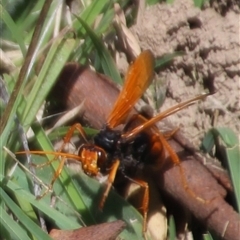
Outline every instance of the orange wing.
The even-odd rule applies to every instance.
[[[128,73],[127,73],[123,87],[107,120],[107,124],[110,128],[114,128],[125,121],[130,111],[137,101],[142,95],[146,90],[151,83],[153,78],[154,68],[154,57],[150,50],[146,50],[140,54],[129,68]]]

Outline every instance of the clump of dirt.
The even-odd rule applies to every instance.
[[[201,9],[194,7],[192,0],[177,0],[173,5],[159,4],[147,8],[143,13],[139,21],[131,29],[139,41],[141,47],[144,49],[150,48],[157,58],[165,54],[180,51],[186,51],[185,55],[181,57],[177,57],[169,67],[159,73],[161,78],[167,79],[168,83],[168,91],[167,98],[163,105],[164,109],[175,104],[179,101],[183,101],[201,93],[203,90],[203,85],[211,86],[213,80],[217,92],[211,96],[202,104],[193,106],[176,114],[170,118],[171,122],[175,125],[184,124],[184,129],[191,139],[199,144],[199,135],[201,135],[211,127],[213,113],[217,113],[214,124],[217,126],[227,126],[231,128],[237,133],[240,129],[239,120],[240,116],[240,38],[239,11],[236,10],[236,6],[225,13],[224,17],[212,8]]]

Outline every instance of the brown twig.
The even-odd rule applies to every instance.
[[[117,238],[117,237],[124,228],[126,225],[123,221],[119,220],[113,222],[100,224],[87,227],[83,227],[78,229],[72,230],[61,230],[55,229],[51,230],[50,235],[54,240],[87,240],[93,240],[97,239],[102,240],[113,240]]]
[[[156,172],[154,177],[160,189],[162,190],[191,211],[192,214],[206,226],[224,239],[229,240],[235,240],[239,239],[240,220],[238,213],[224,200],[227,192],[224,186],[220,185],[213,174],[200,162],[204,162],[204,157],[200,154],[189,144],[180,131],[170,141],[170,145],[177,153],[182,162],[181,164],[183,168],[189,188],[199,197],[207,201],[204,203],[191,196],[186,190],[182,182],[178,166],[172,166],[169,159],[165,160],[165,165],[160,171]],[[106,119],[118,95],[119,91],[107,78],[92,71],[88,68],[80,66],[76,64],[68,64],[64,69],[59,79],[58,86],[53,90],[58,96],[59,90],[63,95],[61,104],[66,108],[70,109],[78,105],[85,99],[84,108],[83,119],[95,128],[100,129],[106,121]],[[167,120],[162,122],[169,126]],[[231,180],[227,180],[229,187]]]

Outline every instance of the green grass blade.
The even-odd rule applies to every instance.
[[[167,54],[161,57],[162,58],[157,58],[155,62],[155,68],[159,68],[164,66],[165,65],[169,63],[176,57],[185,55],[185,52],[177,52],[173,53]]]
[[[110,9],[106,12],[105,12],[101,20],[96,29],[96,32],[99,36],[100,34],[104,34],[108,31],[112,29],[109,27],[109,23],[113,21],[114,15],[114,10],[112,9]]]
[[[34,86],[32,90],[28,96],[26,100],[27,105],[25,106],[25,110],[23,114],[22,118],[21,118],[25,125],[31,124],[35,118],[37,112],[56,80],[60,72],[67,60],[75,44],[75,40],[71,39],[65,39],[65,38],[60,41],[56,41],[52,46],[48,54],[41,70],[38,77],[37,81]]]
[[[95,21],[97,17],[110,2],[107,0],[99,0],[97,1],[92,1],[90,5],[84,10],[81,16],[82,19],[90,25]]]
[[[215,142],[215,140],[213,132],[211,130],[207,132],[204,137],[202,141],[200,149],[201,148],[204,152],[211,153],[209,152],[213,149]]]
[[[26,240],[30,240],[30,239],[26,232],[17,222],[13,220],[5,210],[0,205],[0,217],[1,233],[0,235],[2,239],[11,239],[20,240],[24,239]],[[3,191],[1,187],[0,190],[1,193]],[[8,233],[9,234],[8,236],[4,235]],[[5,229],[6,231],[2,230]]]
[[[56,15],[60,2],[58,1],[53,1],[48,11],[48,13],[44,19],[43,23],[43,27],[36,46],[35,49],[36,52],[39,52],[39,49],[47,45],[52,38],[53,34],[53,30],[55,25]],[[32,37],[32,31],[27,31],[26,41],[30,41]]]
[[[69,126],[61,126],[63,127],[59,127],[54,130],[48,135],[49,140],[51,140],[52,141],[57,139],[58,138],[63,138],[65,136],[69,129]],[[83,128],[86,134],[89,138],[91,138],[99,132],[100,131],[89,127],[85,127]],[[80,132],[76,131],[75,130],[74,135],[78,135],[79,133]]]
[[[91,178],[82,172],[80,172],[79,175],[81,181],[79,189],[86,205],[90,208],[94,215],[97,221],[105,222],[109,222],[113,221],[117,219],[122,219],[127,224],[127,228],[120,234],[120,238],[124,239],[139,240],[143,240],[144,238],[142,232],[142,222],[143,220],[141,214],[114,191],[110,191],[109,195],[106,200],[106,202],[102,211],[99,211],[98,206],[100,200],[104,189],[95,179]]]
[[[173,216],[170,216],[169,221],[169,231],[168,229],[169,236],[169,240],[175,240],[176,238],[176,229],[175,222]]]
[[[229,171],[232,181],[234,189],[235,196],[235,200],[238,211],[240,212],[240,183],[239,179],[240,167],[240,144],[238,139],[236,135],[230,128],[224,127],[217,127],[219,128],[214,128],[213,130],[223,141],[226,148],[227,163]]]
[[[31,71],[32,68],[35,60],[36,54],[35,48],[37,44],[39,36],[40,36],[42,27],[41,23],[44,22],[45,17],[47,13],[52,0],[48,0],[50,1],[46,1],[43,7],[35,29],[33,37],[28,49],[24,63],[20,71],[13,91],[12,92],[9,100],[0,122],[0,132],[1,136],[0,147],[0,156],[4,158],[3,147],[4,146],[8,145],[7,144],[8,139],[11,132],[11,129],[14,125],[14,119],[16,116],[17,109],[20,101],[22,91],[28,76]],[[2,169],[4,169],[4,162],[2,167],[0,173],[3,173]]]
[[[11,33],[13,37],[17,42],[22,52],[23,56],[27,55],[26,54],[26,47],[23,40],[24,40],[23,32],[19,31],[19,30],[15,23],[11,17],[1,4],[0,5],[0,17],[5,23],[8,28],[8,29]]]
[[[70,171],[63,170],[59,180],[54,184],[54,193],[59,196],[67,202],[69,201],[65,197],[66,194],[70,200],[69,204],[72,203],[74,207],[81,215],[85,223],[89,224],[89,218],[91,219],[93,215],[96,222],[111,221],[118,219],[123,219],[128,225],[128,229],[124,231],[121,235],[126,239],[142,239],[142,216],[138,212],[138,211],[121,199],[119,195],[113,192],[111,192],[107,199],[106,203],[102,212],[98,211],[98,204],[100,200],[102,193],[103,188],[101,186],[96,180],[91,178],[82,172],[73,175]],[[44,132],[33,128],[36,135],[36,139],[43,141],[39,143],[44,150],[49,150],[52,146],[47,146],[48,140],[43,138],[46,137]],[[48,171],[47,167],[42,168],[42,174],[38,173],[38,176],[45,182],[49,182],[49,175],[51,179],[52,174],[53,176],[53,171]],[[54,162],[54,169],[58,168],[59,162]],[[45,201],[46,197],[40,201],[39,202]],[[136,219],[132,224],[131,219]],[[52,159],[51,155],[48,159]],[[62,209],[62,207],[58,207],[58,209]],[[59,187],[59,182],[62,184]],[[26,196],[27,198],[31,199],[30,197]],[[47,158],[44,155],[43,158]],[[94,221],[93,219],[91,225]],[[113,205],[112,203],[116,203]],[[115,206],[119,206],[116,208]]]
[[[235,196],[236,205],[239,213],[240,211],[240,183],[239,179],[240,167],[240,146],[236,144],[235,146],[231,148],[227,148],[226,153],[227,153],[227,157],[229,170],[233,184]]]
[[[236,204],[236,206],[239,212],[240,212],[240,183],[239,179],[240,165],[240,144],[238,139],[236,135],[230,128],[224,127],[217,127],[219,128],[214,128],[212,129],[206,134],[202,143],[202,149],[206,152],[210,152],[215,144],[216,137],[221,139],[224,147],[225,147],[226,159],[227,164],[233,185],[234,191],[234,196]]]
[[[213,240],[213,239],[210,233],[206,233],[208,234],[204,234],[203,237],[204,240]]]
[[[222,138],[222,139],[228,148],[229,147],[234,147],[237,143],[238,145],[238,139],[236,135],[230,128],[224,127],[219,127],[217,128],[212,129],[217,132],[216,133]]]
[[[208,0],[194,0],[194,5],[199,8],[203,7],[204,3]]]
[[[80,225],[77,221],[72,219],[68,216],[67,217],[66,212],[61,212],[57,210],[50,205],[49,199],[46,199],[36,200],[36,197],[27,190],[26,190],[20,185],[19,185],[11,180],[9,180],[5,182],[5,187],[8,191],[17,196],[21,196],[23,200],[24,200],[28,203],[34,206],[38,209],[44,214],[53,222],[56,227],[63,229],[72,229],[80,227]],[[2,175],[0,175],[0,182],[5,180],[4,179]]]
[[[54,191],[56,195],[60,195],[62,196],[65,194],[69,202],[69,198],[77,212],[83,213],[82,214],[82,216],[87,224],[91,224],[95,223],[91,214],[87,209],[85,204],[83,200],[82,199],[81,195],[77,189],[70,176],[66,171],[65,168],[64,168],[59,178],[54,185]],[[41,127],[33,127],[35,134],[36,139],[40,147],[44,151],[54,151],[54,150],[51,143],[45,133]],[[38,176],[42,179],[46,178],[45,174],[49,176],[53,176],[54,173],[57,169],[59,165],[59,161],[58,161],[51,163],[51,168],[47,174],[47,168],[44,168],[43,174]],[[55,156],[47,156],[49,161],[50,160]]]
[[[24,213],[13,201],[5,192],[2,188],[1,190],[1,197],[2,199],[9,208],[11,211],[15,216],[22,224],[28,231],[34,233],[35,237],[38,239],[52,239],[44,232],[43,232],[41,228],[37,225],[28,217],[24,214]],[[21,238],[24,239],[26,238]]]
[[[122,81],[121,77],[111,56],[109,52],[105,46],[99,38],[85,22],[81,19],[77,17],[77,18],[82,25],[86,31],[88,35],[91,39],[92,43],[93,43],[98,54],[99,59],[103,70],[105,74],[115,81],[117,83],[122,83]]]
[[[17,20],[16,23],[19,27],[20,31],[27,33],[32,30],[34,25],[36,22],[42,7],[43,7],[44,1],[45,0],[39,0],[34,2],[32,1],[29,3],[27,5],[24,9],[20,16]]]

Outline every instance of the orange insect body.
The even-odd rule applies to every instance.
[[[51,187],[62,171],[64,160],[68,157],[74,158],[82,163],[82,167],[85,173],[89,175],[95,176],[100,172],[109,172],[107,185],[100,204],[101,209],[104,204],[115,178],[118,170],[127,178],[140,185],[144,190],[144,195],[142,201],[142,212],[144,217],[143,232],[146,232],[146,223],[149,199],[149,193],[148,184],[141,180],[137,180],[132,176],[127,176],[127,169],[131,160],[134,166],[141,162],[153,164],[157,167],[161,166],[164,159],[165,150],[168,152],[173,162],[181,167],[179,159],[177,155],[172,149],[165,138],[154,124],[164,118],[206,97],[208,94],[200,95],[192,99],[177,105],[161,113],[149,120],[139,115],[135,115],[128,121],[129,114],[137,101],[142,95],[148,87],[152,81],[154,70],[154,58],[150,50],[143,51],[130,67],[122,90],[107,120],[106,124],[94,138],[94,144],[86,143],[81,146],[77,155],[62,153],[63,148],[70,140],[75,130],[78,130],[87,143],[85,132],[79,123],[72,126],[64,138],[64,143],[58,152],[51,152],[31,151],[28,153],[43,154],[54,154],[56,159],[59,156],[64,156],[62,161],[57,170],[51,182]],[[121,124],[126,124],[122,132],[113,129]],[[185,178],[183,179],[184,186],[186,184]],[[194,196],[196,195],[189,190],[188,191]]]

